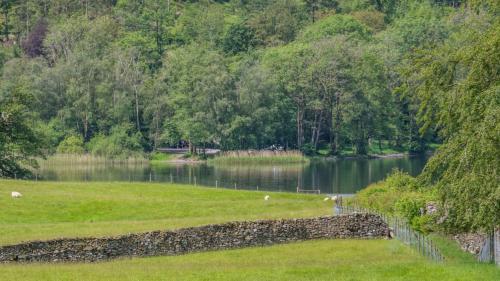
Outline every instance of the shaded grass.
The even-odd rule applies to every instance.
[[[194,187],[185,185],[145,183],[79,183],[18,181],[0,180],[0,245],[11,244],[26,240],[90,236],[116,235],[131,232],[137,232],[193,226],[239,220],[252,220],[270,218],[312,217],[331,214],[331,204],[323,202],[321,196],[314,195],[247,191]],[[24,196],[18,200],[10,197],[10,191],[20,191]],[[263,201],[265,194],[271,194],[271,200]]]
[[[369,144],[367,149],[368,155],[381,155],[402,154],[408,154],[408,147],[405,145],[398,147],[395,146],[390,142],[386,140],[382,140],[380,146],[378,141],[373,141]],[[353,146],[346,146],[340,151],[340,155],[344,157],[351,157],[358,156],[355,151]],[[327,148],[322,148],[317,151],[319,156],[329,156],[331,151]],[[434,151],[441,145],[436,143],[428,143],[427,147],[429,151]]]
[[[181,256],[126,259],[94,264],[40,264],[18,265],[0,265],[0,280],[293,280],[402,280],[407,281],[416,280],[420,281],[431,280],[485,280],[483,281],[496,280],[500,271],[492,266],[475,265],[466,267],[458,265],[439,264],[433,263],[423,258],[409,248],[394,240],[320,240],[267,247],[200,253]]]

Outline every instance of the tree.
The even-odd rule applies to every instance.
[[[238,23],[231,26],[227,32],[223,39],[222,46],[224,51],[229,54],[234,54],[248,51],[256,45],[255,34],[254,30],[250,27],[242,23]]]
[[[31,118],[28,104],[26,102],[30,99],[29,95],[17,92],[6,95],[0,96],[0,177],[25,177],[30,175],[29,167],[37,167],[36,157],[44,157],[42,149],[44,148],[43,136],[38,132],[33,129],[34,123],[30,122]]]
[[[479,20],[473,15],[469,15],[470,19],[465,21],[460,29],[441,46],[433,50],[424,51],[415,56],[413,60],[416,70],[415,77],[411,77],[417,97],[420,101],[419,120],[422,125],[422,132],[433,127],[437,128],[444,142],[426,166],[420,179],[430,186],[436,186],[442,201],[445,227],[449,230],[482,230],[491,231],[500,224],[500,187],[498,175],[500,174],[500,134],[500,56],[500,23],[496,21],[489,25],[487,16]]]
[[[339,5],[338,1],[334,0],[305,0],[305,4],[307,9],[311,16],[311,19],[313,23],[316,21],[316,15],[319,10],[324,9],[330,9],[337,10],[339,6]]]
[[[169,66],[166,70],[170,86],[171,102],[175,112],[172,118],[183,139],[189,142],[192,153],[196,153],[196,147],[203,146],[210,143],[224,146],[226,141],[222,131],[226,124],[230,120],[233,108],[234,94],[232,90],[232,81],[223,58],[219,53],[192,45],[166,54],[165,65]]]
[[[44,20],[40,20],[35,26],[32,31],[28,34],[27,38],[22,42],[22,47],[26,55],[30,57],[36,57],[44,54],[43,47],[43,41],[45,37],[48,30],[48,23]]]
[[[274,1],[261,12],[249,19],[248,23],[256,32],[256,37],[261,44],[274,46],[290,42],[294,40],[300,28],[306,19],[307,15],[301,4],[296,0],[286,0],[282,1]]]
[[[4,41],[8,41],[9,39],[11,25],[10,18],[10,14],[12,7],[18,1],[14,0],[1,0],[0,5],[0,7],[2,15],[2,31],[4,39]]]
[[[269,72],[273,74],[282,93],[292,101],[295,107],[296,115],[295,121],[296,123],[296,147],[301,148],[305,143],[305,122],[307,105],[310,100],[310,94],[312,93],[311,84],[312,79],[310,71],[304,71],[313,63],[307,44],[288,44],[282,47],[275,48],[266,53],[263,59],[264,66],[268,68]]]
[[[370,38],[371,34],[370,30],[368,28],[353,17],[348,15],[334,15],[325,18],[311,25],[304,29],[300,37],[301,40],[307,42],[330,38],[339,35],[347,35],[350,39],[357,40],[361,39],[366,40]]]

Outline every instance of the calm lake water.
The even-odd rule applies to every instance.
[[[414,156],[401,158],[362,159],[326,160],[313,160],[307,164],[271,165],[216,165],[203,163],[199,164],[157,164],[151,165],[147,163],[129,164],[92,164],[42,163],[38,173],[43,180],[60,181],[100,181],[163,182],[183,183],[237,189],[263,190],[296,192],[298,187],[301,190],[319,190],[323,193],[329,193],[352,194],[370,184],[384,179],[393,169],[399,169],[407,172],[412,175],[419,175],[429,156]]]

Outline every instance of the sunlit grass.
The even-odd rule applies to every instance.
[[[322,201],[320,196],[300,194],[260,192],[196,187],[186,185],[138,183],[103,183],[99,182],[85,183],[41,182],[0,180],[0,244],[10,244],[27,240],[64,237],[116,235],[124,233],[176,228],[237,220],[275,218],[310,217],[331,214],[331,205]],[[15,200],[9,196],[12,191],[22,192],[23,197]],[[263,200],[265,194],[271,194],[271,200],[267,201]]]
[[[0,265],[0,280],[161,280],[302,280],[389,280],[414,281],[437,280],[444,281],[448,280],[461,281],[479,280],[484,281],[496,280],[500,271],[493,266],[476,264],[467,266],[455,264],[442,264],[434,263],[422,257],[414,251],[395,240],[320,240],[281,245],[234,250],[199,253],[180,256],[126,259],[93,264],[38,264],[16,265]]]

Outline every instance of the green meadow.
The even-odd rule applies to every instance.
[[[126,233],[165,229],[170,229],[240,220],[251,220],[277,218],[295,218],[328,215],[332,214],[332,204],[322,201],[323,196],[285,193],[259,192],[196,187],[186,185],[139,183],[81,183],[16,181],[0,180],[0,245],[10,244],[28,240],[70,237],[116,235]],[[23,194],[22,198],[14,199],[9,195],[13,190]],[[264,201],[264,195],[270,195],[270,201]]]
[[[311,217],[331,214],[331,201],[323,202],[323,196],[315,195],[229,190],[181,185],[137,183],[79,183],[11,181],[1,180],[0,185],[0,246],[23,241],[67,237],[117,235],[132,232],[176,228],[238,220],[253,220],[271,218]],[[280,245],[162,257],[136,258],[125,258],[106,262],[90,263],[28,264],[0,264],[0,280],[192,280],[419,280],[498,280],[500,272],[494,265],[476,263],[471,256],[459,251],[457,245],[436,235],[435,240],[447,258],[444,263],[436,263],[428,260],[397,240],[326,240],[310,241]],[[11,198],[10,191],[20,191],[24,197],[17,199]],[[264,201],[264,195],[270,195],[270,201]]]

